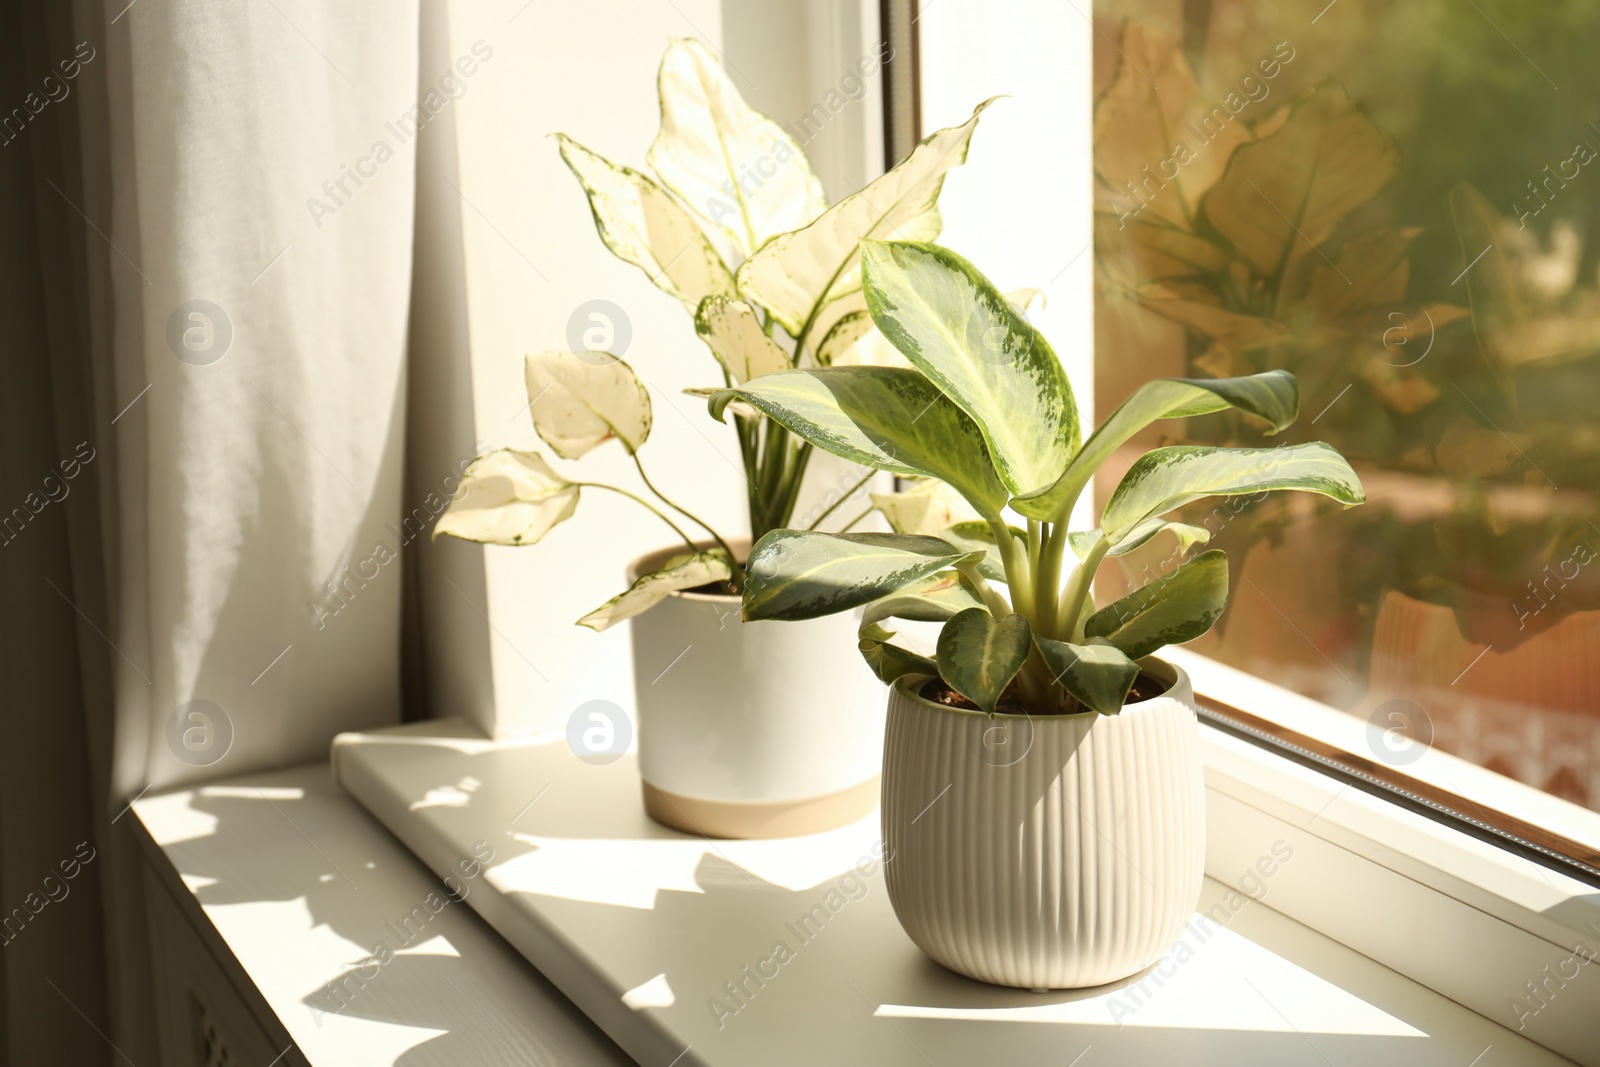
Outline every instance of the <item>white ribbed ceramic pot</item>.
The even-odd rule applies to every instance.
[[[860,661],[856,648],[859,612],[800,622],[742,622],[739,597],[685,592],[675,594],[631,621],[639,760],[646,811],[655,821],[688,832],[723,838],[781,837],[825,831],[866,817],[878,803],[883,736],[882,685]],[[644,555],[628,567],[628,582],[659,567],[681,547]],[[748,551],[748,541],[729,543],[739,553]]]
[[[1204,784],[1192,690],[1186,674],[1165,662],[1147,658],[1145,670],[1172,683],[1163,697],[1127,705],[1119,715],[995,716],[935,704],[915,694],[926,678],[903,677],[890,691],[882,780],[882,818],[888,893],[897,916],[912,941],[941,965],[984,982],[1037,990],[1096,986],[1128,976],[1154,964],[1176,941],[1198,900],[1204,869]]]

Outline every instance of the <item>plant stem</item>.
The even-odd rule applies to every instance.
[[[1060,637],[1061,633],[1057,626],[1058,601],[1061,595],[1061,567],[1066,547],[1069,542],[1069,532],[1065,523],[1060,522],[1047,525],[1044,531],[1038,572],[1036,578],[1036,608],[1040,621],[1046,628],[1048,637]]]
[[[726,554],[734,576],[728,584],[736,592],[739,588],[738,573],[738,560],[728,544],[714,528],[680,505],[667,498],[650,480],[643,467],[638,455],[634,453],[633,458],[637,469],[646,487],[664,503],[706,530]]]
[[[699,546],[675,523],[665,514],[648,501],[629,491],[622,488],[601,483],[587,482],[574,482],[576,486],[608,490],[624,496],[640,504],[655,514],[678,534],[692,551],[699,552]]]
[[[804,475],[813,451],[813,446],[807,441],[790,451],[789,461],[785,466],[781,509],[778,514],[777,526],[787,526],[791,519],[803,483]]]
[[[847,500],[871,478],[879,472],[875,469],[869,468],[866,473],[835,501],[831,504],[812,522],[805,528],[808,530],[816,530],[820,523]],[[873,509],[869,508],[868,513]]]
[[[1111,546],[1110,541],[1102,535],[1074,572],[1059,603],[1056,621],[1056,630],[1063,640],[1077,641],[1082,639],[1081,627],[1084,621],[1083,606],[1088,597],[1093,579],[1100,563]]]
[[[1027,552],[1018,547],[1008,525],[998,517],[985,517],[997,543],[1006,577],[1006,583],[1017,605],[1017,610],[1029,618],[1031,626],[1034,622],[1035,605],[1030,580],[1031,567]]]
[[[1013,613],[1012,605],[992,587],[979,571],[975,563],[957,564],[956,568],[969,582],[977,592],[994,618],[1000,620]]]

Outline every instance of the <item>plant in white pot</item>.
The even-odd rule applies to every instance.
[[[573,461],[614,438],[638,465],[639,490],[568,478],[538,453],[504,448],[479,457],[434,532],[497,545],[530,545],[573,514],[584,489],[623,493],[669,526],[673,543],[627,567],[628,589],[577,621],[598,631],[632,617],[638,742],[646,810],[656,820],[683,830],[724,837],[773,836],[829,829],[866,815],[876,802],[884,717],[861,710],[876,700],[871,681],[847,663],[850,619],[823,619],[798,630],[767,623],[742,623],[737,612],[749,539],[723,535],[659,491],[638,459],[653,421],[650,393],[630,365],[606,351],[549,351],[527,356],[524,374],[535,431],[558,457]],[[682,305],[716,361],[715,383],[740,385],[774,371],[852,363],[893,352],[873,330],[860,284],[858,242],[894,232],[933,237],[941,228],[937,200],[947,171],[964,160],[981,106],[965,124],[931,134],[896,168],[831,207],[799,147],[782,127],[748,107],[707,47],[688,39],[670,44],[659,71],[661,127],[646,157],[656,176],[610,162],[565,135],[558,135],[561,156],[582,187],[603,244]],[[734,411],[753,539],[792,521],[813,446],[757,411],[741,406]],[[877,471],[870,469],[810,521],[815,528]]]
[[[755,544],[742,603],[749,619],[807,620],[865,605],[858,646],[879,679],[891,684],[882,784],[887,886],[897,915],[913,941],[941,964],[983,981],[1034,989],[1094,986],[1135,973],[1162,957],[1191,915],[1204,871],[1204,792],[1192,692],[1183,672],[1153,656],[1162,646],[1202,636],[1224,609],[1228,588],[1226,558],[1207,550],[1118,601],[1096,607],[1090,591],[1099,564],[1166,532],[1187,549],[1207,538],[1206,530],[1164,518],[1185,503],[1212,496],[1301,489],[1353,506],[1366,498],[1345,459],[1323,442],[1261,449],[1159,447],[1136,459],[1106,503],[1096,529],[1069,531],[1073,507],[1099,467],[1151,421],[1238,409],[1278,432],[1298,416],[1298,388],[1292,374],[1276,370],[1240,378],[1148,381],[1083,441],[1069,381],[1048,342],[969,263],[948,249],[917,242],[870,242],[863,249],[865,289],[874,321],[916,369],[866,367],[784,371],[715,395],[713,414],[735,401],[752,406],[822,449],[898,474],[942,480],[980,517],[935,533],[843,534],[782,529]],[[931,658],[892,642],[889,618],[943,623]],[[1008,505],[1026,526],[1006,523]]]

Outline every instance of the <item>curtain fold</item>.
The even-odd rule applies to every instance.
[[[192,0],[81,0],[56,6],[0,0],[0,266],[7,333],[0,405],[0,587],[7,607],[0,656],[10,737],[0,754],[0,907],[10,912],[84,840],[96,851],[61,902],[44,906],[0,953],[0,1064],[160,1062],[149,1024],[149,969],[137,853],[124,806],[142,791],[324,758],[332,735],[399,719],[402,568],[394,527],[400,517],[415,194],[415,148],[405,129],[417,100],[418,10],[414,0],[368,6],[289,0],[222,4]]]

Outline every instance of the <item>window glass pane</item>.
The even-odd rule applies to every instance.
[[[1252,0],[1117,1],[1096,7],[1096,410],[1104,413],[1150,376],[1220,377],[1286,367],[1301,381],[1301,419],[1279,439],[1264,440],[1246,418],[1223,414],[1157,424],[1136,446],[1167,443],[1250,444],[1328,440],[1351,460],[1368,488],[1369,504],[1347,511],[1303,494],[1234,499],[1189,509],[1231,559],[1231,609],[1196,649],[1372,721],[1372,752],[1396,765],[1413,759],[1410,736],[1592,808],[1600,808],[1600,534],[1594,499],[1600,473],[1600,128],[1590,121],[1600,92],[1600,5],[1588,0],[1475,0],[1465,3],[1336,0],[1325,7]],[[1118,559],[1101,596],[1175,566],[1167,545]],[[1098,488],[1103,500],[1121,471],[1115,468]]]

